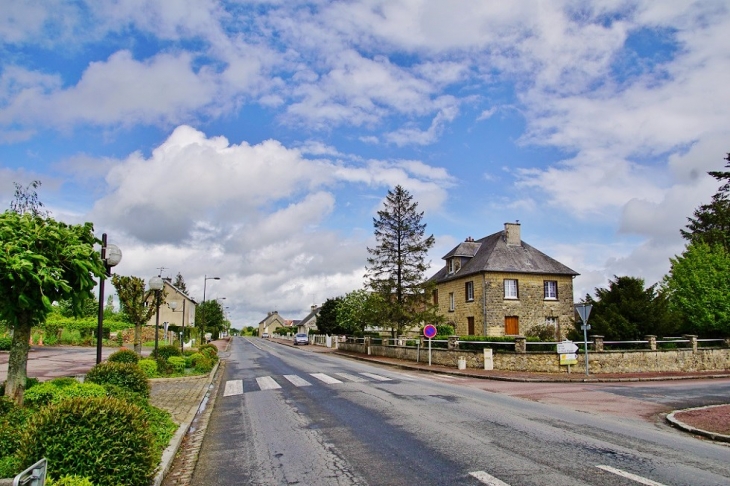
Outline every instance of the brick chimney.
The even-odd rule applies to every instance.
[[[518,220],[516,223],[505,223],[505,227],[506,243],[509,246],[521,246],[521,240],[520,225]]]

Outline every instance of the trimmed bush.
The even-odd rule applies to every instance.
[[[73,379],[61,378],[42,383],[26,391],[24,395],[24,404],[29,407],[34,408],[38,408],[53,403],[57,403],[65,399],[77,397],[101,397],[106,396],[106,391],[102,385],[91,383],[81,383]]]
[[[184,357],[178,356],[172,356],[167,359],[168,363],[171,367],[175,373],[185,373],[186,361]]]
[[[2,336],[4,337],[0,337],[0,351],[9,351],[11,348],[12,340],[10,337]]]
[[[46,482],[46,486],[94,486],[90,478],[74,475],[65,475],[56,480],[49,478]]]
[[[137,365],[144,373],[148,378],[153,378],[158,376],[157,368],[157,364],[155,360],[146,358],[138,361]]]
[[[10,456],[0,457],[0,478],[11,478],[23,471],[19,461],[15,456],[11,455]]]
[[[94,366],[86,375],[86,381],[103,385],[106,384],[113,384],[141,394],[145,397],[149,397],[150,389],[148,378],[138,365],[126,363],[115,363],[103,362]]]
[[[105,397],[101,398],[74,398],[41,409],[31,418],[22,434],[17,456],[23,466],[28,467],[40,457],[45,457],[51,466],[54,475],[78,475],[94,478],[94,484],[100,486],[121,484],[147,486],[152,478],[159,456],[155,451],[153,435],[143,410],[136,405],[117,399]]]
[[[198,352],[209,358],[214,361],[218,361],[217,347],[211,344],[207,344],[199,347]]]
[[[121,348],[121,349],[113,353],[108,357],[107,361],[109,362],[126,363],[137,364],[141,357],[134,351],[130,349],[126,348]]]
[[[213,359],[201,355],[201,358],[197,359],[194,366],[194,371],[201,373],[207,373],[211,371],[214,365]]]
[[[25,408],[17,407],[13,401],[6,397],[0,397],[0,457],[9,456],[15,453],[20,443],[20,432],[31,415],[31,411]],[[4,475],[0,474],[0,477],[11,477]],[[15,471],[16,473],[21,471]]]
[[[156,355],[153,350],[152,357],[160,358],[166,361],[169,357],[174,356],[179,356],[182,354],[178,346],[172,345],[164,345],[158,347]]]

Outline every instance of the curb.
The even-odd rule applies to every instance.
[[[219,359],[208,375],[208,383],[204,391],[199,398],[195,414],[187,421],[180,425],[167,447],[163,452],[162,457],[151,486],[160,486],[171,468],[175,458],[185,436],[188,432],[193,422],[199,413],[202,405],[211,392],[213,382],[220,367],[221,359]],[[229,340],[225,350],[226,352],[231,344]]]
[[[699,429],[684,423],[674,417],[675,413],[713,408],[727,405],[713,405],[707,406],[674,411],[668,414],[666,417],[667,422],[671,425],[687,432],[709,438],[716,441],[726,442],[730,442],[730,436],[707,431]]]

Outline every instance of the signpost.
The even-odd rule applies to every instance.
[[[587,331],[591,329],[590,325],[588,325],[588,319],[592,308],[592,304],[585,304],[584,303],[575,305],[575,308],[579,315],[583,323],[581,327],[584,333],[585,359],[585,369],[586,375],[589,375],[588,348],[587,339]]]
[[[428,350],[429,362],[429,366],[431,366],[431,341],[437,334],[437,330],[435,326],[431,324],[429,324],[424,327],[423,332],[424,336],[428,339],[429,346]]]
[[[558,352],[560,361],[559,364],[568,366],[568,373],[570,373],[570,365],[574,365],[577,364],[577,354],[578,346],[571,341],[567,340],[557,344],[557,352]]]

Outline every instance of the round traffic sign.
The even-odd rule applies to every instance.
[[[424,336],[429,339],[430,339],[434,338],[437,334],[437,330],[435,326],[431,324],[429,324],[424,327],[423,332]]]

